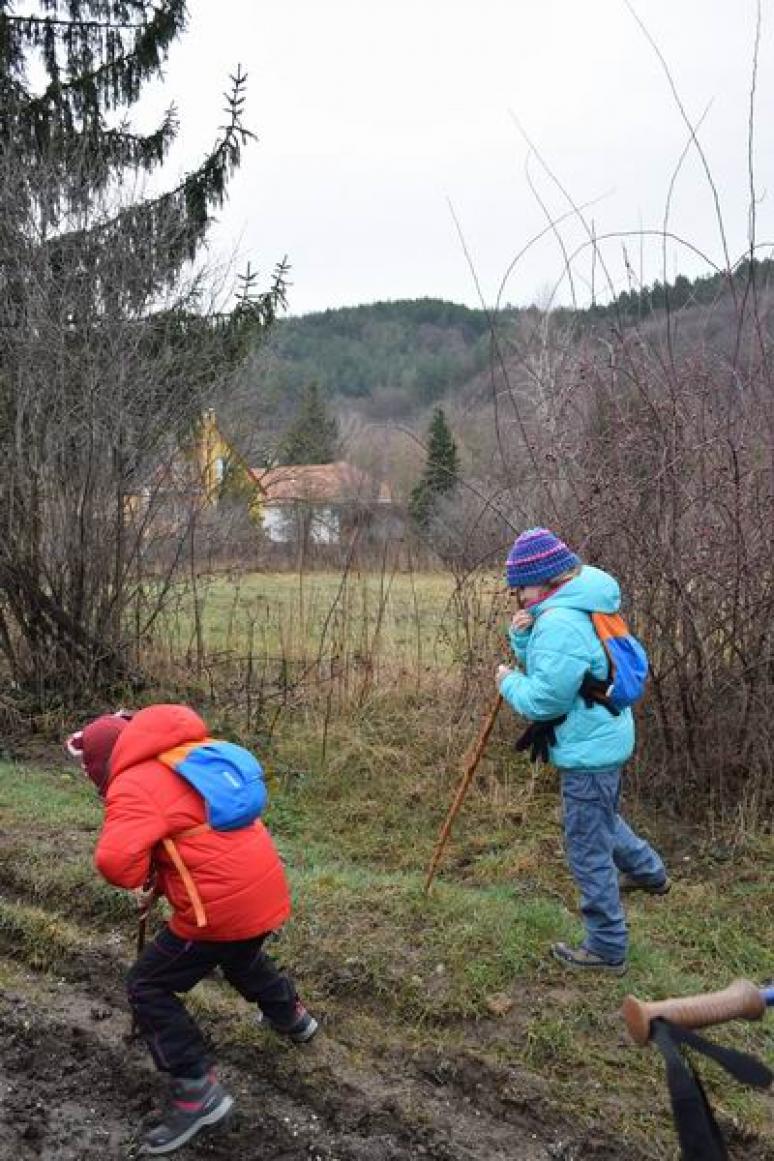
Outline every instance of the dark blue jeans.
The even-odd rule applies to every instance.
[[[564,822],[565,851],[568,863],[581,895],[581,908],[585,929],[584,947],[612,963],[626,959],[628,940],[627,927],[618,884],[619,871],[627,873],[647,883],[661,883],[666,875],[664,864],[654,849],[631,830],[619,813],[621,790],[621,767],[610,767],[585,770],[561,770],[561,779]]]
[[[129,972],[127,979],[128,996],[139,1030],[146,1042],[158,1069],[178,1077],[205,1076],[214,1062],[198,1027],[179,998],[219,967],[225,978],[244,998],[257,1004],[270,1022],[282,1028],[293,1024],[298,997],[292,980],[278,968],[262,948],[268,934],[242,941],[214,942],[183,940],[165,926],[144,950]]]

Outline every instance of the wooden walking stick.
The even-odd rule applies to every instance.
[[[433,877],[449,838],[454,820],[462,805],[497,718],[503,699],[499,692],[492,705],[475,742],[467,752],[462,765],[463,773],[452,803],[439,833],[424,885],[424,893],[428,893]]]
[[[150,908],[151,907],[147,907],[140,912],[138,919],[136,950],[136,957],[139,958],[145,946],[148,917]],[[131,1041],[137,1039],[140,1033],[136,1014],[133,1011],[129,1039]]]
[[[140,904],[138,918],[136,948],[136,960],[140,957],[144,949],[146,941],[148,919],[156,900],[155,893]],[[139,1035],[139,1029],[136,1015],[133,1011],[129,1040],[135,1040]],[[155,883],[155,874],[151,874],[146,882],[139,891],[148,892],[152,890]]]

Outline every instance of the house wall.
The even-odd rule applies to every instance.
[[[309,518],[309,543],[323,545],[340,543],[341,525],[340,513],[335,507],[327,505],[295,505],[290,504],[274,505],[264,503],[261,512],[261,520],[264,534],[272,543],[283,544],[297,542],[302,519]]]
[[[292,542],[295,538],[295,522],[292,518],[292,512],[285,506],[276,506],[265,504],[261,512],[261,523],[263,531],[269,542],[282,544]]]

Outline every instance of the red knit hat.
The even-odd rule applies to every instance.
[[[68,753],[81,761],[84,771],[103,797],[106,792],[109,774],[109,760],[118,737],[133,716],[125,711],[118,711],[117,713],[102,715],[87,725],[84,729],[73,734],[65,741]]]

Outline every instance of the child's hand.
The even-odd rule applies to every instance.
[[[515,631],[526,631],[532,628],[534,621],[533,616],[526,610],[520,609],[514,615],[512,619],[511,626]]]
[[[500,664],[497,669],[496,674],[496,682],[498,689],[502,680],[513,672],[513,670],[507,666]]]
[[[155,884],[147,884],[131,890],[137,910],[141,916],[147,915],[154,905],[157,895]]]

